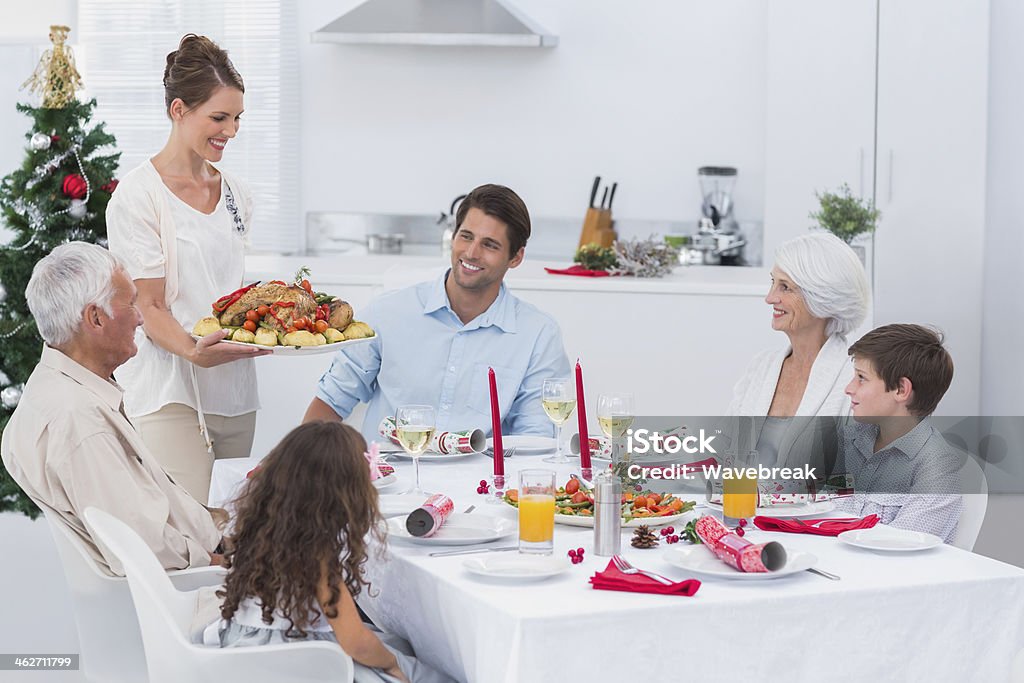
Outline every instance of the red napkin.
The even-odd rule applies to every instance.
[[[638,574],[624,574],[615,567],[610,560],[604,571],[596,573],[589,581],[595,589],[622,591],[627,592],[650,593],[671,595],[694,596],[702,583],[695,579],[689,579],[669,585],[663,584],[649,577]]]
[[[872,514],[863,518],[809,519],[804,520],[788,518],[784,519],[762,516],[755,517],[753,521],[755,526],[761,530],[770,531],[811,534],[825,536],[837,536],[844,531],[873,528],[879,521],[878,515]]]
[[[557,269],[545,267],[546,271],[551,274],[570,275],[592,277],[603,277],[611,275],[608,271],[602,270],[590,270],[585,268],[581,265],[577,264],[565,269]]]

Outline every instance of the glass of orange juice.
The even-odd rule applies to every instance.
[[[737,526],[742,518],[750,522],[756,513],[758,498],[758,481],[756,477],[750,478],[746,476],[746,466],[740,466],[731,469],[732,478],[727,478],[723,469],[723,521],[726,526],[733,527]]]
[[[555,510],[555,471],[544,469],[527,469],[521,471],[519,475],[518,507],[519,521],[519,553],[549,555],[553,553],[554,514]]]

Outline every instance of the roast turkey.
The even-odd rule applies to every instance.
[[[252,288],[243,295],[220,314],[220,323],[224,326],[240,326],[246,321],[246,312],[262,305],[287,304],[293,302],[293,306],[276,306],[272,309],[284,327],[279,330],[284,333],[294,318],[305,317],[311,320],[315,318],[317,307],[316,301],[313,296],[300,286],[275,284],[271,283]],[[277,329],[280,325],[274,318],[269,315],[263,320]]]

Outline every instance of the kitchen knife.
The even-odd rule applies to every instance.
[[[600,176],[595,176],[590,197],[589,208],[594,208],[594,204],[599,186],[600,186]]]
[[[603,211],[605,208],[605,206],[608,195],[608,187],[606,186],[603,193],[602,198],[600,205],[600,207]]]
[[[612,208],[612,205],[617,187],[617,182],[613,182],[610,193],[608,201],[608,211],[610,212]]]

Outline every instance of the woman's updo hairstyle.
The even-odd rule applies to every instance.
[[[167,55],[163,83],[165,90],[165,106],[169,114],[171,103],[176,99],[181,99],[189,109],[195,108],[208,100],[219,87],[233,87],[244,93],[243,80],[228,57],[227,52],[218,47],[213,41],[206,37],[188,33],[181,40],[177,50],[171,52]]]

